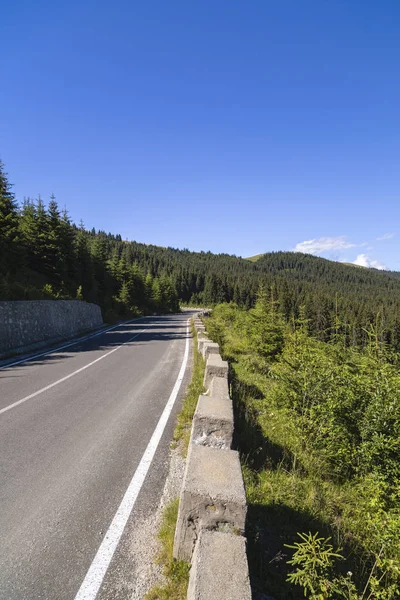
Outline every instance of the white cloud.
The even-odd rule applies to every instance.
[[[376,238],[377,241],[381,241],[386,240],[393,238],[395,234],[391,233],[385,233],[384,235]]]
[[[341,262],[350,262],[343,259],[343,251],[350,248],[365,248],[368,252],[374,248],[367,242],[356,244],[349,241],[346,236],[337,236],[333,237],[322,237],[301,242],[295,246],[294,251],[306,253],[314,255],[322,255],[330,252],[329,259]],[[380,261],[372,258],[369,254],[359,253],[353,264],[369,268],[374,268],[380,270],[387,270],[386,265]],[[389,239],[395,236],[393,234],[386,234],[379,239]]]
[[[293,251],[314,254],[320,254],[328,251],[337,250],[341,250],[349,248],[356,247],[356,244],[351,243],[347,241],[345,236],[337,236],[335,237],[322,237],[317,239],[307,240],[297,244]]]
[[[359,254],[353,264],[360,266],[382,270],[386,270],[387,269],[386,265],[381,262],[380,261],[371,259],[368,255],[364,254]]]

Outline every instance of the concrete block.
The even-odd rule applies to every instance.
[[[211,341],[208,336],[205,332],[198,332],[197,336],[198,342],[198,350],[201,354],[202,352],[203,346],[205,342],[209,342]]]
[[[205,326],[201,324],[202,325],[196,324],[195,323],[195,328],[197,332],[201,331],[205,332],[206,330]]]
[[[210,384],[209,388],[210,390],[210,394],[213,398],[222,399],[229,402],[231,405],[231,399],[229,394],[229,390],[228,379],[227,374],[223,377],[213,377]]]
[[[189,448],[187,462],[181,494],[174,544],[174,558],[182,559],[190,562],[196,540],[203,529],[217,529],[223,527],[236,532],[244,532],[246,513],[246,499],[238,452],[230,450],[224,451],[210,447],[191,444]]]
[[[207,360],[209,355],[212,354],[219,354],[220,350],[219,346],[218,344],[211,341],[210,341],[203,343],[202,350],[202,354],[204,359]]]
[[[198,336],[198,351],[202,354],[204,344],[209,341],[208,339],[200,338]]]
[[[234,420],[232,404],[226,401],[226,399],[200,395],[192,424],[191,441],[196,444],[223,449],[230,449],[232,444],[233,431],[234,427]]]
[[[222,360],[220,354],[210,354],[207,360],[206,367],[205,366],[204,385],[207,390],[209,386],[213,377],[227,377],[228,373],[228,363]]]
[[[200,534],[193,556],[187,596],[187,600],[251,600],[251,591],[246,553],[246,543],[245,538],[234,534],[215,531],[205,531]]]

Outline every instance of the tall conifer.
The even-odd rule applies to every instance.
[[[15,201],[14,195],[11,190],[11,186],[5,173],[3,164],[0,160],[0,273],[3,275],[14,274],[20,265],[20,257],[21,259],[19,232],[18,228],[19,224],[19,215],[17,205]]]

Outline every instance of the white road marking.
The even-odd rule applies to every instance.
[[[98,336],[113,330],[121,326],[132,323],[141,319],[144,317],[134,319],[127,321],[118,323],[118,324],[106,329],[103,329],[95,333],[79,338],[79,339],[59,347],[31,356],[22,359],[14,362],[5,364],[5,365],[0,367],[0,370],[6,369],[6,368],[27,362],[59,351],[72,346],[77,345],[90,339]]]
[[[188,360],[189,352],[189,325],[187,325],[186,333],[187,335],[184,355],[179,374],[167,403],[138,466],[113,519],[97,552],[81,586],[74,600],[94,600],[97,595],[126,525],[150,467],[181,386]]]
[[[113,353],[117,351],[126,344],[130,342],[137,337],[147,329],[143,329],[138,333],[119,346],[115,348],[91,362],[75,371],[60,379],[37,391],[23,398],[4,408],[0,410],[0,415],[31,399],[52,388],[64,382],[74,376],[80,373]]]

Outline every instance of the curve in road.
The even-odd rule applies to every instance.
[[[153,507],[161,490],[173,425],[170,415],[176,411],[175,398],[183,393],[188,375],[186,367],[190,342],[186,314],[144,319],[124,324],[68,347],[0,370],[0,522],[2,534],[0,542],[0,597],[10,600],[79,600],[95,598],[107,578],[111,581],[124,567],[124,557],[114,553],[133,508],[145,516]],[[132,580],[118,590],[118,598],[128,598],[134,584]],[[117,593],[108,584],[101,593],[101,597],[117,598]]]

